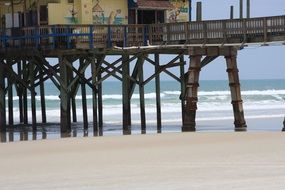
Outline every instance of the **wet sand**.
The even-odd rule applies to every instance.
[[[42,189],[111,189],[132,189],[193,189],[198,190],[202,189],[221,190],[235,189],[252,190],[285,189],[285,183],[285,133],[188,133],[180,134],[173,133],[158,135],[142,135],[88,138],[76,138],[7,143],[0,144],[0,185],[2,190],[23,189],[35,190]]]

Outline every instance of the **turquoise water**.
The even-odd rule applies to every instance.
[[[245,113],[247,118],[256,118],[279,117],[285,114],[285,80],[241,80],[242,97],[244,102]],[[232,114],[231,99],[228,85],[228,81],[201,81],[199,91],[199,99],[197,117],[198,121],[232,119]],[[121,92],[122,90],[121,83],[116,81],[107,81],[103,83],[103,103],[104,123],[120,125],[122,122],[122,97]],[[181,124],[181,107],[179,98],[180,94],[180,83],[173,81],[161,81],[161,90],[162,114],[164,123]],[[59,109],[60,105],[59,92],[52,83],[46,83],[45,87],[46,93],[46,101],[48,121],[58,123],[60,114]],[[155,87],[154,82],[150,82],[145,87],[146,111],[148,124],[156,124],[156,117]],[[133,124],[140,124],[139,112],[139,98],[138,89],[136,88],[131,101]],[[89,121],[92,122],[92,97],[91,89],[87,87],[87,94]],[[79,88],[79,92],[76,97],[78,121],[82,121],[81,97]],[[38,119],[40,122],[40,99],[37,95]],[[14,104],[17,105],[17,97],[14,97]],[[18,111],[16,107],[14,110],[16,116]],[[17,117],[14,122],[18,122]]]
[[[241,80],[241,86],[244,109],[246,120],[250,122],[249,130],[260,131],[280,131],[282,128],[282,123],[285,113],[285,79],[281,80]],[[200,81],[199,98],[197,116],[198,131],[231,131],[234,129],[233,122],[233,114],[231,102],[231,98],[227,81]],[[23,128],[19,127],[11,130],[17,133],[8,133],[3,135],[0,139],[7,139],[11,137],[13,140],[38,139],[47,138],[59,138],[60,106],[59,92],[52,83],[45,83],[46,98],[47,120],[52,125],[42,126],[38,126],[39,131],[33,134],[30,127]],[[103,107],[104,129],[104,135],[118,135],[122,134],[122,98],[121,94],[122,88],[120,82],[110,81],[103,82]],[[161,100],[163,132],[177,132],[181,130],[182,118],[181,120],[180,83],[173,81],[161,81]],[[156,133],[156,116],[155,87],[154,82],[150,82],[145,87],[146,109],[147,133]],[[138,89],[136,88],[131,101],[132,113],[132,134],[140,134],[140,113]],[[85,136],[89,133],[82,130],[82,114],[80,88],[79,93],[76,97],[78,123],[72,125],[73,131],[71,136]],[[89,136],[92,132],[92,96],[91,90],[87,85],[88,120],[90,124]],[[17,95],[14,98],[14,107],[15,124],[19,123],[19,111],[16,107],[18,100]],[[40,100],[39,95],[37,98],[37,120],[41,123]],[[29,109],[29,122],[31,114]],[[256,128],[252,128],[254,124]],[[253,120],[255,123],[251,124]]]

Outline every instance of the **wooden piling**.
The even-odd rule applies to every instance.
[[[72,92],[74,93],[70,94],[71,98],[71,104],[72,118],[72,122],[76,123],[77,121],[77,117],[76,102],[76,97],[75,99],[77,92],[77,90],[72,90]],[[74,75],[72,70],[70,69],[69,68],[70,83],[73,79],[74,81]],[[76,84],[75,83],[73,88],[77,88],[76,89],[78,88],[78,81]]]
[[[284,116],[283,126],[283,130],[281,131],[285,131],[285,118]]]
[[[129,75],[129,55],[124,54],[123,56],[122,54],[122,79],[123,77],[122,84],[122,95],[123,113],[123,134],[127,135],[131,134],[131,130],[130,125],[131,121],[130,100],[129,95],[130,81],[128,77]]]
[[[161,104],[160,87],[160,77],[159,73],[160,65],[160,59],[159,54],[154,54],[155,58],[155,72],[157,75],[155,77],[156,96],[156,104],[157,120],[157,132],[160,133],[161,133],[162,128],[161,117]]]
[[[47,132],[46,131],[42,131],[42,137],[43,141],[45,139],[47,139]]]
[[[44,72],[42,71],[40,71],[40,91],[41,107],[42,119],[42,123],[46,123],[47,122],[46,115],[46,110],[45,95],[45,88],[43,78]]]
[[[67,74],[68,72],[67,63],[66,65],[67,60],[63,57],[60,57],[59,60],[59,66],[61,83],[60,88],[60,97],[61,103],[60,101],[61,111],[61,133],[70,133],[71,131],[71,127],[70,106],[70,102],[69,93],[67,89],[68,78]]]
[[[184,123],[184,119],[185,107],[185,90],[186,92],[185,86],[186,88],[185,81],[185,71],[184,64],[181,64],[180,67],[180,77],[181,93],[180,97],[181,101],[181,107],[182,119],[182,123]],[[180,58],[180,61],[181,63],[186,61],[184,61],[184,56],[183,54]]]
[[[36,121],[37,123],[36,118],[36,100],[35,95],[36,97],[35,86],[35,65],[33,61],[30,61],[29,64],[29,75],[30,79],[31,93],[31,103],[32,119],[32,123],[33,131],[36,131],[37,130]]]
[[[72,120],[75,124],[77,121],[77,117],[76,106],[76,102],[75,95],[72,95],[71,99],[72,113]]]
[[[1,62],[0,65],[0,133],[6,131],[6,112],[5,89],[5,79],[6,73],[4,63]]]
[[[33,141],[37,140],[37,131],[33,131],[32,134],[32,139]]]
[[[199,77],[199,75],[201,67],[201,56],[199,55],[195,55],[190,57],[190,66],[188,72],[188,77],[186,89],[186,106],[184,114],[184,118],[182,130],[183,132],[190,131],[195,131],[196,129],[196,114],[198,98]]]
[[[140,107],[141,123],[141,133],[144,134],[146,133],[146,124],[145,107],[145,98],[144,94],[145,96],[144,89],[144,78],[143,65],[143,61],[142,61],[139,66],[138,72],[139,76],[139,86],[140,102]]]
[[[24,118],[23,113],[23,87],[19,85],[15,85],[17,86],[17,90],[19,101],[19,115],[20,123],[23,123]],[[20,79],[23,79],[22,70],[22,61],[18,61],[17,66],[18,71],[18,75]]]
[[[94,137],[96,132],[97,135],[98,131],[98,117],[97,113],[98,115],[97,108],[97,92],[94,90],[92,90],[92,97],[93,113],[93,127]],[[95,86],[97,81],[97,75],[96,77],[97,72],[97,70],[96,61],[98,60],[93,57],[91,61],[91,68],[92,82],[93,86]]]
[[[10,142],[14,142],[14,130],[12,129],[10,129],[8,133],[9,141]]]
[[[102,131],[103,133],[103,97],[102,86],[102,82],[98,84],[98,117],[99,131]],[[97,80],[100,81],[102,77],[102,73],[101,68],[98,73]]]
[[[25,88],[23,88],[23,118],[24,116],[23,120],[24,124],[28,124],[28,104],[27,93],[27,89]],[[26,60],[23,60],[23,80],[26,81],[28,80],[28,72],[27,74],[28,68]]]
[[[8,123],[11,127],[14,123],[14,116],[13,112],[14,114],[13,107],[13,82],[11,76],[9,76],[8,79],[8,114],[9,112],[8,117]]]
[[[82,79],[81,82],[81,88],[82,102],[83,118],[83,122],[84,130],[88,130],[88,121],[87,108],[86,93],[86,86],[84,81]],[[83,59],[80,59],[80,65],[84,64],[84,63]],[[83,72],[82,76],[85,77],[85,75]]]
[[[5,143],[3,142],[7,142],[7,137],[6,132],[0,132],[0,142]]]
[[[246,122],[244,116],[243,106],[243,102],[241,96],[240,84],[237,65],[236,55],[231,55],[225,57],[227,65],[227,69],[231,94],[234,117],[235,121],[234,122],[236,130],[245,130],[247,126],[246,127]]]

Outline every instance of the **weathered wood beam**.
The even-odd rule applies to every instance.
[[[160,75],[158,74],[155,77],[156,96],[156,105],[157,121],[157,132],[160,133],[161,133],[162,128],[161,117],[161,99],[160,92],[161,94],[160,89]],[[159,54],[154,54],[155,64],[155,73],[160,73],[159,72],[160,64],[160,58]]]
[[[61,133],[70,133],[71,131],[71,126],[70,107],[70,95],[68,90],[67,89],[68,78],[67,74],[68,74],[67,60],[63,57],[59,57],[60,67],[60,79],[61,82],[60,87],[60,97],[61,103],[60,101],[61,109]]]
[[[142,63],[143,62],[144,62],[146,55],[143,55],[139,57],[138,56],[137,61],[133,70],[131,78],[135,79],[135,82],[134,80],[130,81],[130,90],[129,94],[130,100],[132,96],[135,89],[136,84],[140,84],[139,83],[137,80],[138,78],[139,68]]]
[[[180,81],[181,89],[181,96],[180,94],[181,103],[182,123],[184,123],[184,119],[185,107],[185,98],[186,90],[185,86],[186,88],[185,79],[185,70],[184,65],[180,65],[180,77],[181,77],[180,79],[181,83]],[[184,62],[184,56],[181,56],[180,58],[180,62]]]
[[[201,64],[201,68],[202,68],[207,65],[213,61],[217,58],[219,57],[217,56],[207,56],[202,60]]]
[[[186,106],[184,114],[184,118],[183,122],[182,131],[195,131],[196,129],[196,114],[198,98],[199,77],[199,75],[201,67],[201,55],[197,55],[195,56],[191,56],[190,59],[190,64],[188,74],[189,72],[188,77],[186,91]]]
[[[24,121],[23,119],[24,124],[28,124],[28,105],[27,92],[27,88],[23,88],[23,110],[24,118],[23,117]],[[23,60],[23,81],[28,81],[28,68],[27,61],[25,60]]]
[[[81,70],[81,72],[79,71],[75,68],[68,62],[67,63],[66,62],[67,66],[71,68],[72,70],[80,79],[81,80],[89,86],[92,90],[96,90],[96,89],[89,80],[84,77],[86,76],[83,76],[83,74],[85,71],[85,70]],[[83,63],[87,65],[86,67],[83,67],[86,69],[88,65],[90,64],[85,62]],[[67,88],[69,90],[70,90],[68,85]]]
[[[36,60],[35,63],[39,65],[36,65],[41,68],[46,73],[49,78],[57,88],[59,91],[61,88],[61,87],[59,83],[61,83],[61,80],[57,73],[57,68],[56,70],[57,66],[56,68],[50,65],[49,64],[44,58],[37,57],[38,63]],[[43,62],[40,62],[41,61]]]
[[[45,93],[45,89],[43,77],[44,73],[43,75],[44,72],[42,70],[40,76],[41,76],[40,81],[41,81],[40,84],[40,92],[41,106],[42,122],[42,123],[46,123],[47,122],[46,111],[46,106]]]
[[[116,70],[110,71],[102,78],[100,79],[102,80],[97,81],[97,85],[98,84],[102,82],[108,78],[109,77],[115,74],[116,71],[117,70],[123,69],[122,68],[122,64],[120,65],[116,68]],[[139,56],[143,54],[141,53],[134,55],[133,57],[129,58],[129,62],[131,62],[137,58]],[[128,75],[129,76],[125,76],[128,78],[132,80],[133,78]],[[118,61],[117,59],[116,63]],[[106,69],[105,67],[104,69]]]
[[[13,112],[14,114],[13,105],[13,82],[12,73],[8,72],[8,79],[7,77],[8,83],[8,88],[7,86],[8,90],[8,123],[11,127],[14,123],[14,116]],[[10,67],[9,65],[8,68]],[[9,70],[11,70],[10,68]]]
[[[82,103],[83,119],[83,124],[84,130],[88,130],[88,119],[87,108],[86,93],[86,88],[85,83],[82,79],[81,82],[81,89]],[[83,59],[81,57],[80,60],[80,65],[85,64]],[[83,71],[82,76],[83,77],[85,78],[85,75]]]
[[[146,124],[145,107],[145,98],[144,94],[145,95],[143,82],[144,80],[143,63],[142,61],[141,64],[140,63],[138,71],[139,77],[139,86],[140,102],[140,107],[141,123],[141,133],[144,134],[146,133]]]
[[[29,62],[29,78],[31,89],[31,103],[32,119],[32,123],[33,131],[36,131],[37,130],[37,126],[36,111],[36,100],[35,96],[36,96],[35,88],[34,83],[35,85],[35,65],[34,60]]]
[[[97,136],[98,132],[98,113],[97,108],[98,110],[98,105],[97,100],[98,102],[97,95],[97,91],[93,91],[92,89],[92,97],[93,113],[93,135],[96,136]],[[90,62],[91,62],[91,69],[92,85],[96,86],[97,89],[96,83],[97,79],[96,72],[97,74],[97,68],[96,61],[100,62],[99,58],[97,58],[93,57]]]
[[[8,72],[11,78],[13,78],[14,81],[17,82],[24,87],[29,90],[32,91],[32,90],[28,83],[20,77],[19,77],[17,73],[15,73],[15,72],[12,68],[12,67],[7,66],[6,69],[7,67],[7,72]]]
[[[236,55],[231,55],[233,56],[227,56],[225,57],[227,65],[227,69],[231,94],[233,110],[234,114],[235,122],[234,120],[235,127],[237,131],[242,131],[246,130],[247,127],[246,122],[244,117],[243,102],[241,96],[240,84],[237,65]]]
[[[16,87],[17,92],[19,99],[19,115],[20,123],[24,122],[23,121],[23,89],[21,85],[19,84],[15,85]],[[17,66],[18,74],[19,78],[23,79],[22,74],[22,62],[23,61],[19,60]]]
[[[283,126],[283,130],[281,131],[285,131],[285,118],[284,116]]]
[[[83,74],[89,65],[89,63],[85,64],[85,60],[82,60],[82,65],[81,63],[77,71],[80,73],[80,76],[76,74],[77,75],[73,78],[71,80],[67,88],[69,89],[73,89],[72,88],[75,84],[79,82],[79,80],[81,77],[86,78],[82,76],[84,75]],[[69,65],[72,70],[71,69],[71,73],[73,73],[73,69],[76,70],[72,65]]]
[[[180,54],[168,63],[165,65],[159,66],[163,68],[161,71],[161,72],[165,72],[165,73],[179,82],[180,82],[180,81],[179,77],[178,77],[172,73],[167,70],[167,68],[178,66],[183,63],[175,63],[179,58],[182,54]],[[153,65],[155,66],[155,62],[149,58],[146,58],[146,62],[147,61]],[[154,78],[156,74],[154,74],[151,79],[148,79],[147,83],[148,82]]]
[[[102,131],[103,133],[103,96],[102,87],[102,83],[98,83],[100,84],[97,84],[98,98],[98,120],[99,128],[99,132]],[[101,66],[97,66],[100,68],[100,70],[97,75],[97,81],[100,81],[102,77],[101,75]]]
[[[102,77],[100,81],[97,82],[100,83],[102,82],[111,76],[115,77],[116,78],[120,81],[122,81],[122,78],[115,74],[117,71],[116,70],[110,71],[106,68],[108,67],[105,67],[101,66],[102,73],[105,72],[108,74],[106,75],[103,77]],[[121,67],[122,66],[118,67],[121,68]]]
[[[6,131],[6,105],[5,94],[6,96],[5,89],[5,81],[6,75],[5,64],[2,59],[2,61],[0,63],[0,133]]]
[[[126,76],[128,76],[130,71],[129,64],[130,64],[129,59],[129,55],[125,54],[123,54],[122,57],[122,69],[123,73],[122,94],[123,114],[123,119],[122,117],[123,123],[123,134],[127,135],[131,134],[131,127],[130,129],[131,123],[131,111],[130,106],[131,108],[129,94],[130,82],[129,78]]]
[[[76,101],[75,96],[76,98],[77,91],[79,84],[78,80],[75,84],[75,87],[74,85],[72,89],[71,87],[70,97],[71,95],[71,104],[72,116],[72,120],[74,123],[77,122],[77,116],[76,105]],[[69,72],[70,77],[70,81],[72,81],[74,80],[73,72],[70,70],[69,69],[70,74]],[[68,82],[70,83],[72,82]]]

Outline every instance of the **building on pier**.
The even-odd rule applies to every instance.
[[[16,1],[7,0],[1,2],[0,6],[1,24],[2,28],[10,28],[26,26],[63,24],[148,24],[157,23],[180,22],[190,21],[189,20],[191,0],[28,0]],[[14,15],[14,19],[12,19],[12,15]]]

